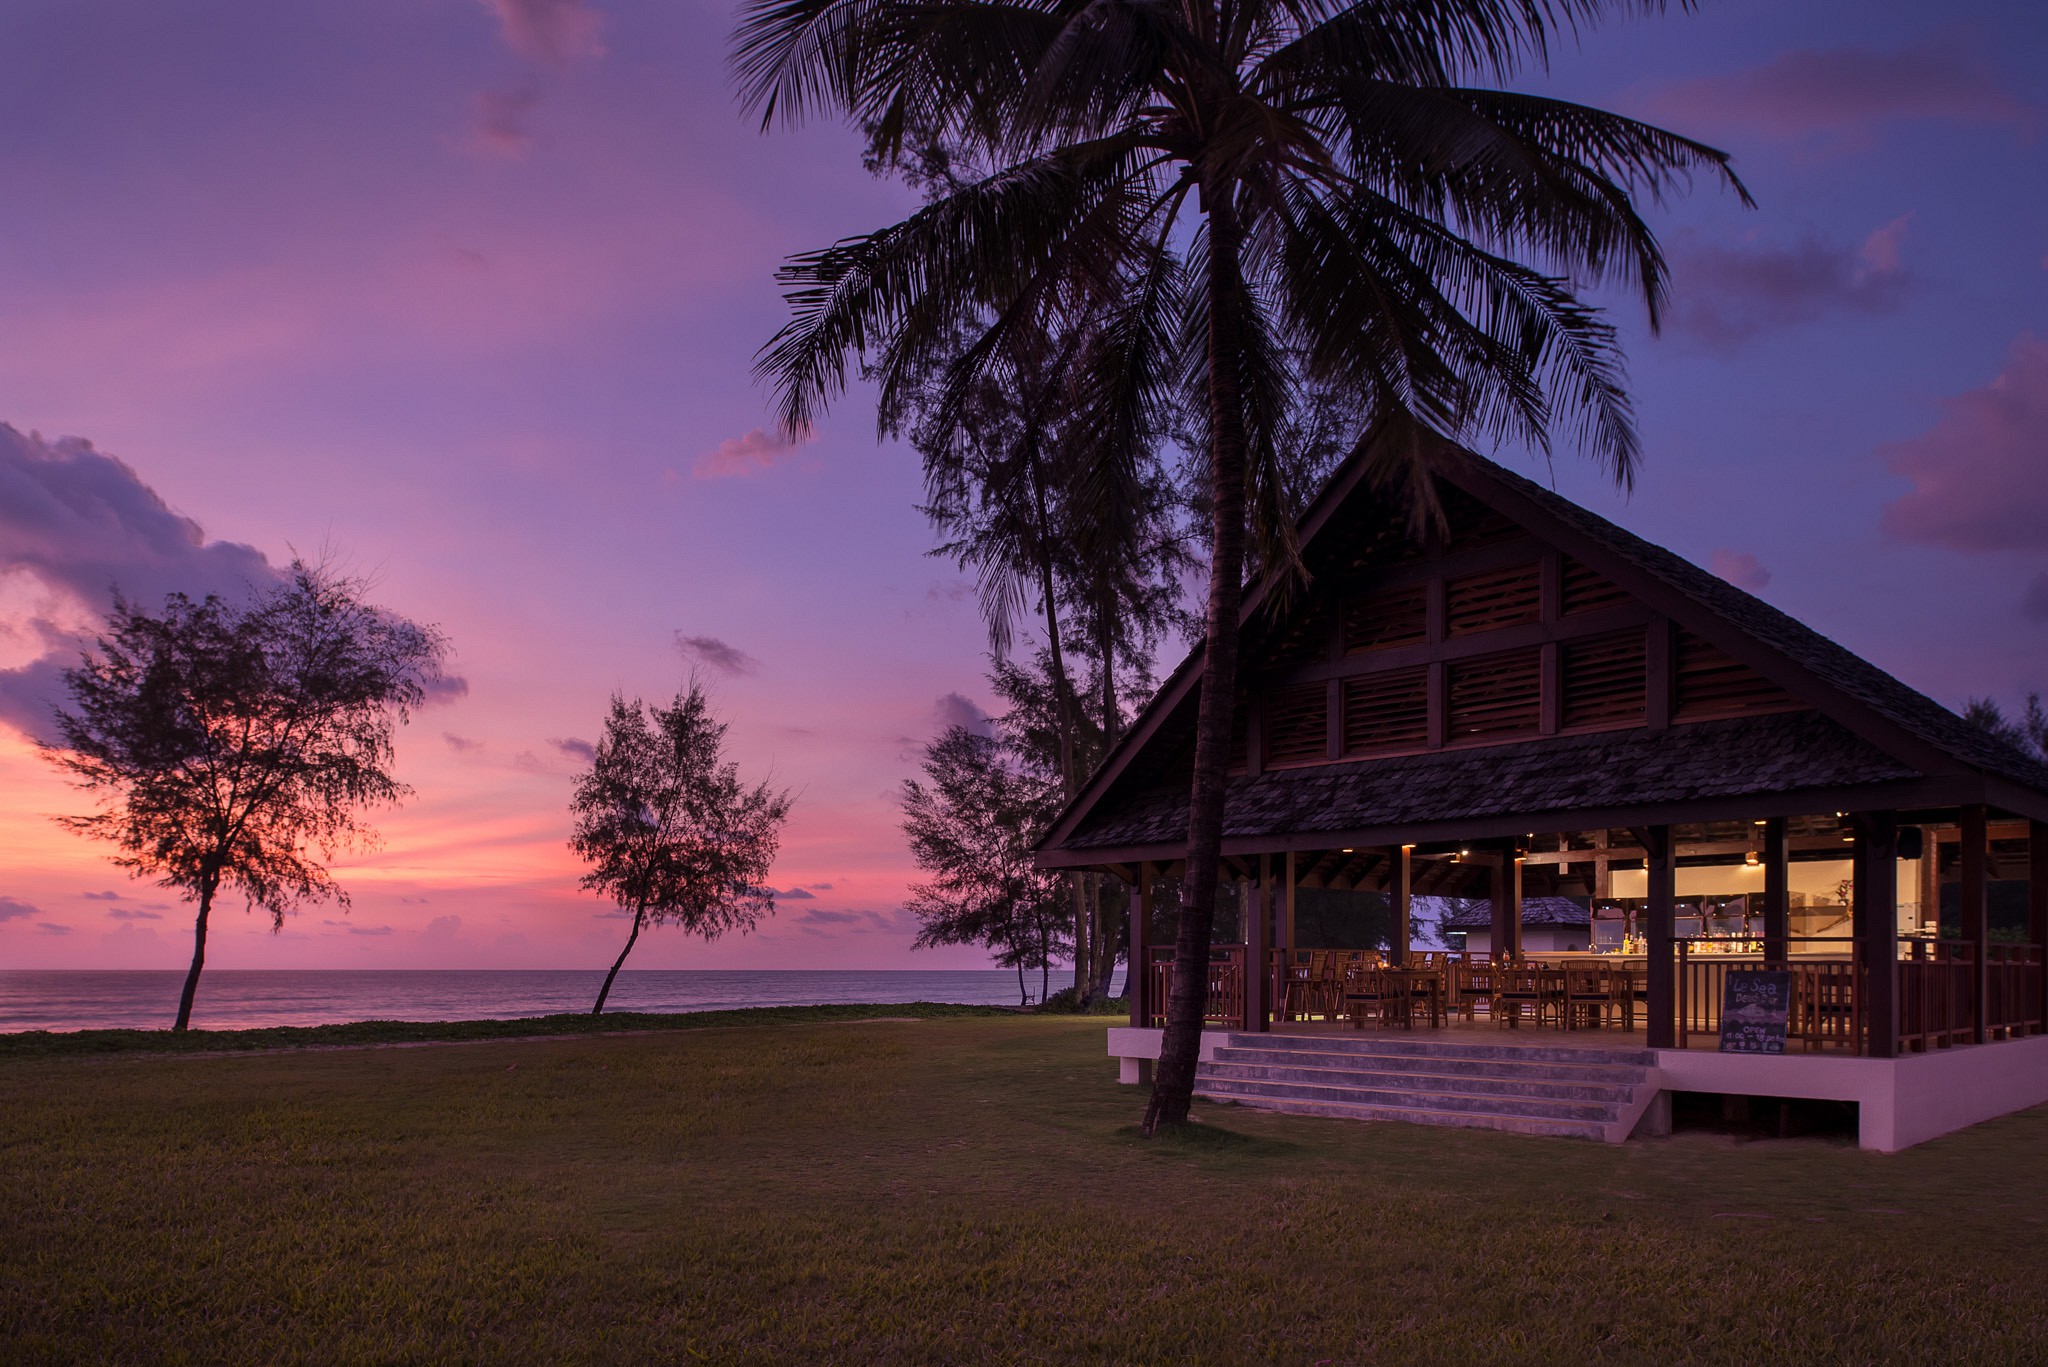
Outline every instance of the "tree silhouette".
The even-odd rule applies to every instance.
[[[1489,87],[1544,61],[1550,42],[1617,13],[1663,8],[1646,0],[745,0],[736,33],[735,66],[743,101],[767,123],[833,112],[868,128],[878,156],[929,138],[950,151],[958,184],[900,223],[793,259],[783,272],[793,317],[760,354],[786,429],[801,432],[846,383],[850,358],[867,358],[885,412],[962,333],[975,339],[947,365],[956,392],[1010,365],[1012,335],[1063,335],[1062,320],[1090,319],[1109,343],[1089,352],[1087,423],[1104,435],[1103,461],[1126,461],[1147,414],[1179,408],[1209,495],[1209,575],[1177,962],[1207,961],[1215,904],[1247,539],[1266,568],[1295,570],[1285,429],[1308,393],[1338,394],[1356,408],[1371,482],[1422,520],[1436,515],[1433,474],[1456,450],[1445,438],[1524,443],[1548,453],[1553,429],[1563,425],[1618,482],[1629,481],[1639,453],[1615,336],[1573,282],[1617,282],[1637,293],[1656,326],[1666,265],[1635,201],[1679,189],[1699,170],[1742,192],[1720,152],[1646,124],[1564,102]],[[1201,974],[1177,974],[1145,1130],[1186,1119],[1204,1006]]]
[[[155,616],[117,596],[107,633],[65,678],[73,706],[56,714],[62,741],[44,752],[80,786],[105,795],[100,812],[59,819],[72,830],[111,841],[121,850],[115,863],[196,901],[194,950],[173,1029],[187,1030],[204,961],[210,913],[219,890],[233,887],[272,915],[273,932],[302,900],[349,900],[323,867],[336,851],[375,840],[356,814],[365,805],[397,801],[412,791],[392,775],[393,732],[439,676],[446,645],[441,634],[365,603],[363,583],[295,562],[285,581],[242,605],[172,593]]]
[[[774,910],[774,892],[766,883],[793,798],[762,783],[751,788],[742,785],[736,764],[721,759],[727,725],[712,718],[704,689],[695,681],[666,708],[615,694],[589,769],[577,779],[570,804],[575,826],[570,846],[591,866],[579,885],[607,896],[632,917],[628,941],[604,980],[591,1014],[599,1016],[619,971],[645,924],[676,924],[711,941],[729,930],[749,931]]]

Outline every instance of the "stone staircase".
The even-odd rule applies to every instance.
[[[1194,1090],[1202,1097],[1265,1109],[1301,1114],[1471,1127],[1621,1143],[1629,1137],[1659,1091],[1653,1052],[1532,1043],[1467,1043],[1383,1035],[1302,1036],[1232,1033],[1214,1048],[1213,1059],[1200,1065]]]

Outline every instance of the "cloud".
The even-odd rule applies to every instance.
[[[717,672],[734,676],[754,673],[759,667],[760,661],[714,636],[686,636],[678,630],[674,636],[675,648],[687,659],[693,660]]]
[[[511,762],[515,768],[535,773],[546,773],[551,772],[535,753],[529,750],[516,753]]]
[[[774,895],[780,898],[790,900],[816,900],[813,893],[800,887],[794,887],[784,890],[774,890]]]
[[[149,911],[117,907],[109,910],[106,914],[110,918],[120,921],[159,920],[163,919],[160,913]]]
[[[714,479],[742,475],[769,468],[791,457],[802,443],[790,441],[760,428],[754,428],[740,437],[726,439],[711,451],[700,456],[691,467],[695,479]]]
[[[444,940],[452,938],[458,933],[462,925],[460,916],[450,914],[436,917],[431,920],[422,932],[423,938],[434,940]]]
[[[465,677],[458,675],[448,675],[444,674],[425,684],[423,705],[429,706],[451,703],[468,695],[471,687]]]
[[[1985,386],[1941,402],[1942,416],[1926,433],[1878,448],[1889,471],[1910,481],[1913,488],[1885,507],[1882,526],[1892,536],[1962,551],[2048,549],[2048,342],[2024,335],[2014,342],[2003,370]]]
[[[791,923],[799,926],[812,925],[845,925],[862,920],[863,912],[834,911],[817,908],[808,908]]]
[[[140,606],[155,607],[172,591],[242,600],[252,588],[273,583],[278,573],[261,552],[245,544],[207,540],[200,524],[173,511],[126,463],[75,437],[51,442],[0,422],[0,577],[25,593],[26,607],[0,623],[0,638],[28,657],[26,664],[0,671],[0,719],[41,740],[56,739],[51,710],[63,693],[62,672],[101,621],[117,589]]]
[[[443,740],[453,752],[460,754],[472,753],[484,748],[485,742],[461,736],[451,732],[443,732]]]
[[[361,926],[352,924],[347,926],[347,933],[354,936],[388,936],[394,933],[393,928],[387,925],[373,926]]]
[[[108,890],[110,891],[88,892],[80,894],[83,899],[98,901],[118,901],[123,899],[124,893]]]
[[[33,905],[10,897],[0,896],[0,922],[31,916],[39,916],[43,914],[39,908]]]
[[[66,925],[46,921],[37,923],[36,929],[40,932],[53,935],[67,935],[71,933],[71,928]]]
[[[948,692],[934,702],[934,714],[941,732],[957,725],[976,735],[988,736],[993,733],[992,723],[987,714],[974,702],[958,692]]]
[[[2048,623],[2048,571],[2036,575],[2029,583],[2023,595],[2020,610],[2023,617],[2033,622]]]
[[[832,890],[834,885],[829,882],[818,882],[806,886],[810,889],[816,891],[827,891]]]
[[[1787,51],[1751,69],[1681,82],[1650,94],[1648,113],[1674,126],[1744,131],[1778,139],[1853,134],[1893,120],[1923,120],[2030,125],[2035,112],[2010,94],[1989,64],[1948,37],[1942,36],[1891,52],[1859,47]]]
[[[603,15],[578,0],[482,0],[483,5],[498,18],[502,39],[513,52],[528,60],[552,66],[563,66],[580,59],[596,59],[605,53],[602,41]]]
[[[1771,575],[1754,554],[1726,549],[1714,549],[1709,556],[1708,568],[1715,575],[1740,588],[1753,592],[1759,592],[1771,582]]]
[[[550,738],[547,743],[556,748],[564,757],[587,764],[593,762],[595,757],[594,747],[591,743],[574,737]]]
[[[476,147],[489,154],[511,160],[523,157],[533,144],[533,136],[527,124],[542,98],[539,86],[531,81],[524,81],[499,89],[488,89],[478,92],[475,98],[474,134]]]
[[[1911,218],[1910,213],[1879,227],[1855,247],[1808,237],[1792,246],[1726,246],[1683,241],[1673,256],[1674,327],[1712,346],[1733,346],[1768,330],[1811,322],[1833,313],[1879,314],[1897,307],[1912,286],[1901,259],[1901,246]]]

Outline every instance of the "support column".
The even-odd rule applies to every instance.
[[[1248,884],[1245,908],[1245,959],[1243,982],[1244,1029],[1254,1032],[1267,1032],[1270,1028],[1268,1001],[1271,976],[1272,865],[1270,856],[1261,854],[1258,860],[1256,881]]]
[[[1150,976],[1149,947],[1154,888],[1154,867],[1148,861],[1138,865],[1136,894],[1129,900],[1129,924],[1126,994],[1130,1010],[1130,1024],[1136,1027],[1148,1027],[1150,1023]]]
[[[1488,871],[1488,894],[1491,935],[1490,939],[1491,953],[1494,963],[1503,962],[1513,956],[1509,938],[1505,900],[1505,879],[1500,855],[1481,855],[1481,862]]]
[[[1675,896],[1675,862],[1670,827],[1661,825],[1644,828],[1638,833],[1646,853],[1647,889],[1644,932],[1647,944],[1647,1042],[1650,1048],[1674,1048],[1676,1040],[1676,971],[1673,916]]]
[[[1392,962],[1397,966],[1405,965],[1412,938],[1412,845],[1403,845],[1389,849],[1389,875],[1387,889],[1393,924]]]
[[[1782,964],[1789,956],[1789,844],[1786,819],[1777,817],[1766,822],[1762,859],[1764,870],[1763,914],[1765,962]]]
[[[1519,960],[1523,953],[1523,863],[1514,850],[1510,848],[1502,852],[1499,873],[1499,886],[1502,890],[1501,899],[1506,905],[1505,919],[1512,957]]]
[[[1973,984],[1972,1041],[1982,1043],[1987,1040],[1988,930],[1988,815],[1984,805],[1966,805],[1960,809],[1960,930],[1962,942],[1968,946],[1973,959],[1970,980]]]
[[[2033,1014],[2042,1018],[2042,1025],[2036,1029],[2048,1031],[2048,822],[2029,820],[2029,939],[2042,959],[2034,991]]]
[[[1290,953],[1299,947],[1297,924],[1297,856],[1292,850],[1286,854],[1285,872],[1284,938],[1283,945]]]
[[[1855,858],[1852,909],[1857,961],[1862,968],[1863,1010],[1866,1055],[1880,1059],[1898,1056],[1898,991],[1896,817],[1892,812],[1854,813]]]

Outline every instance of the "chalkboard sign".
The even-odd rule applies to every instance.
[[[1726,972],[1720,1019],[1720,1052],[1784,1054],[1792,990],[1792,974],[1785,970],[1737,969]]]

